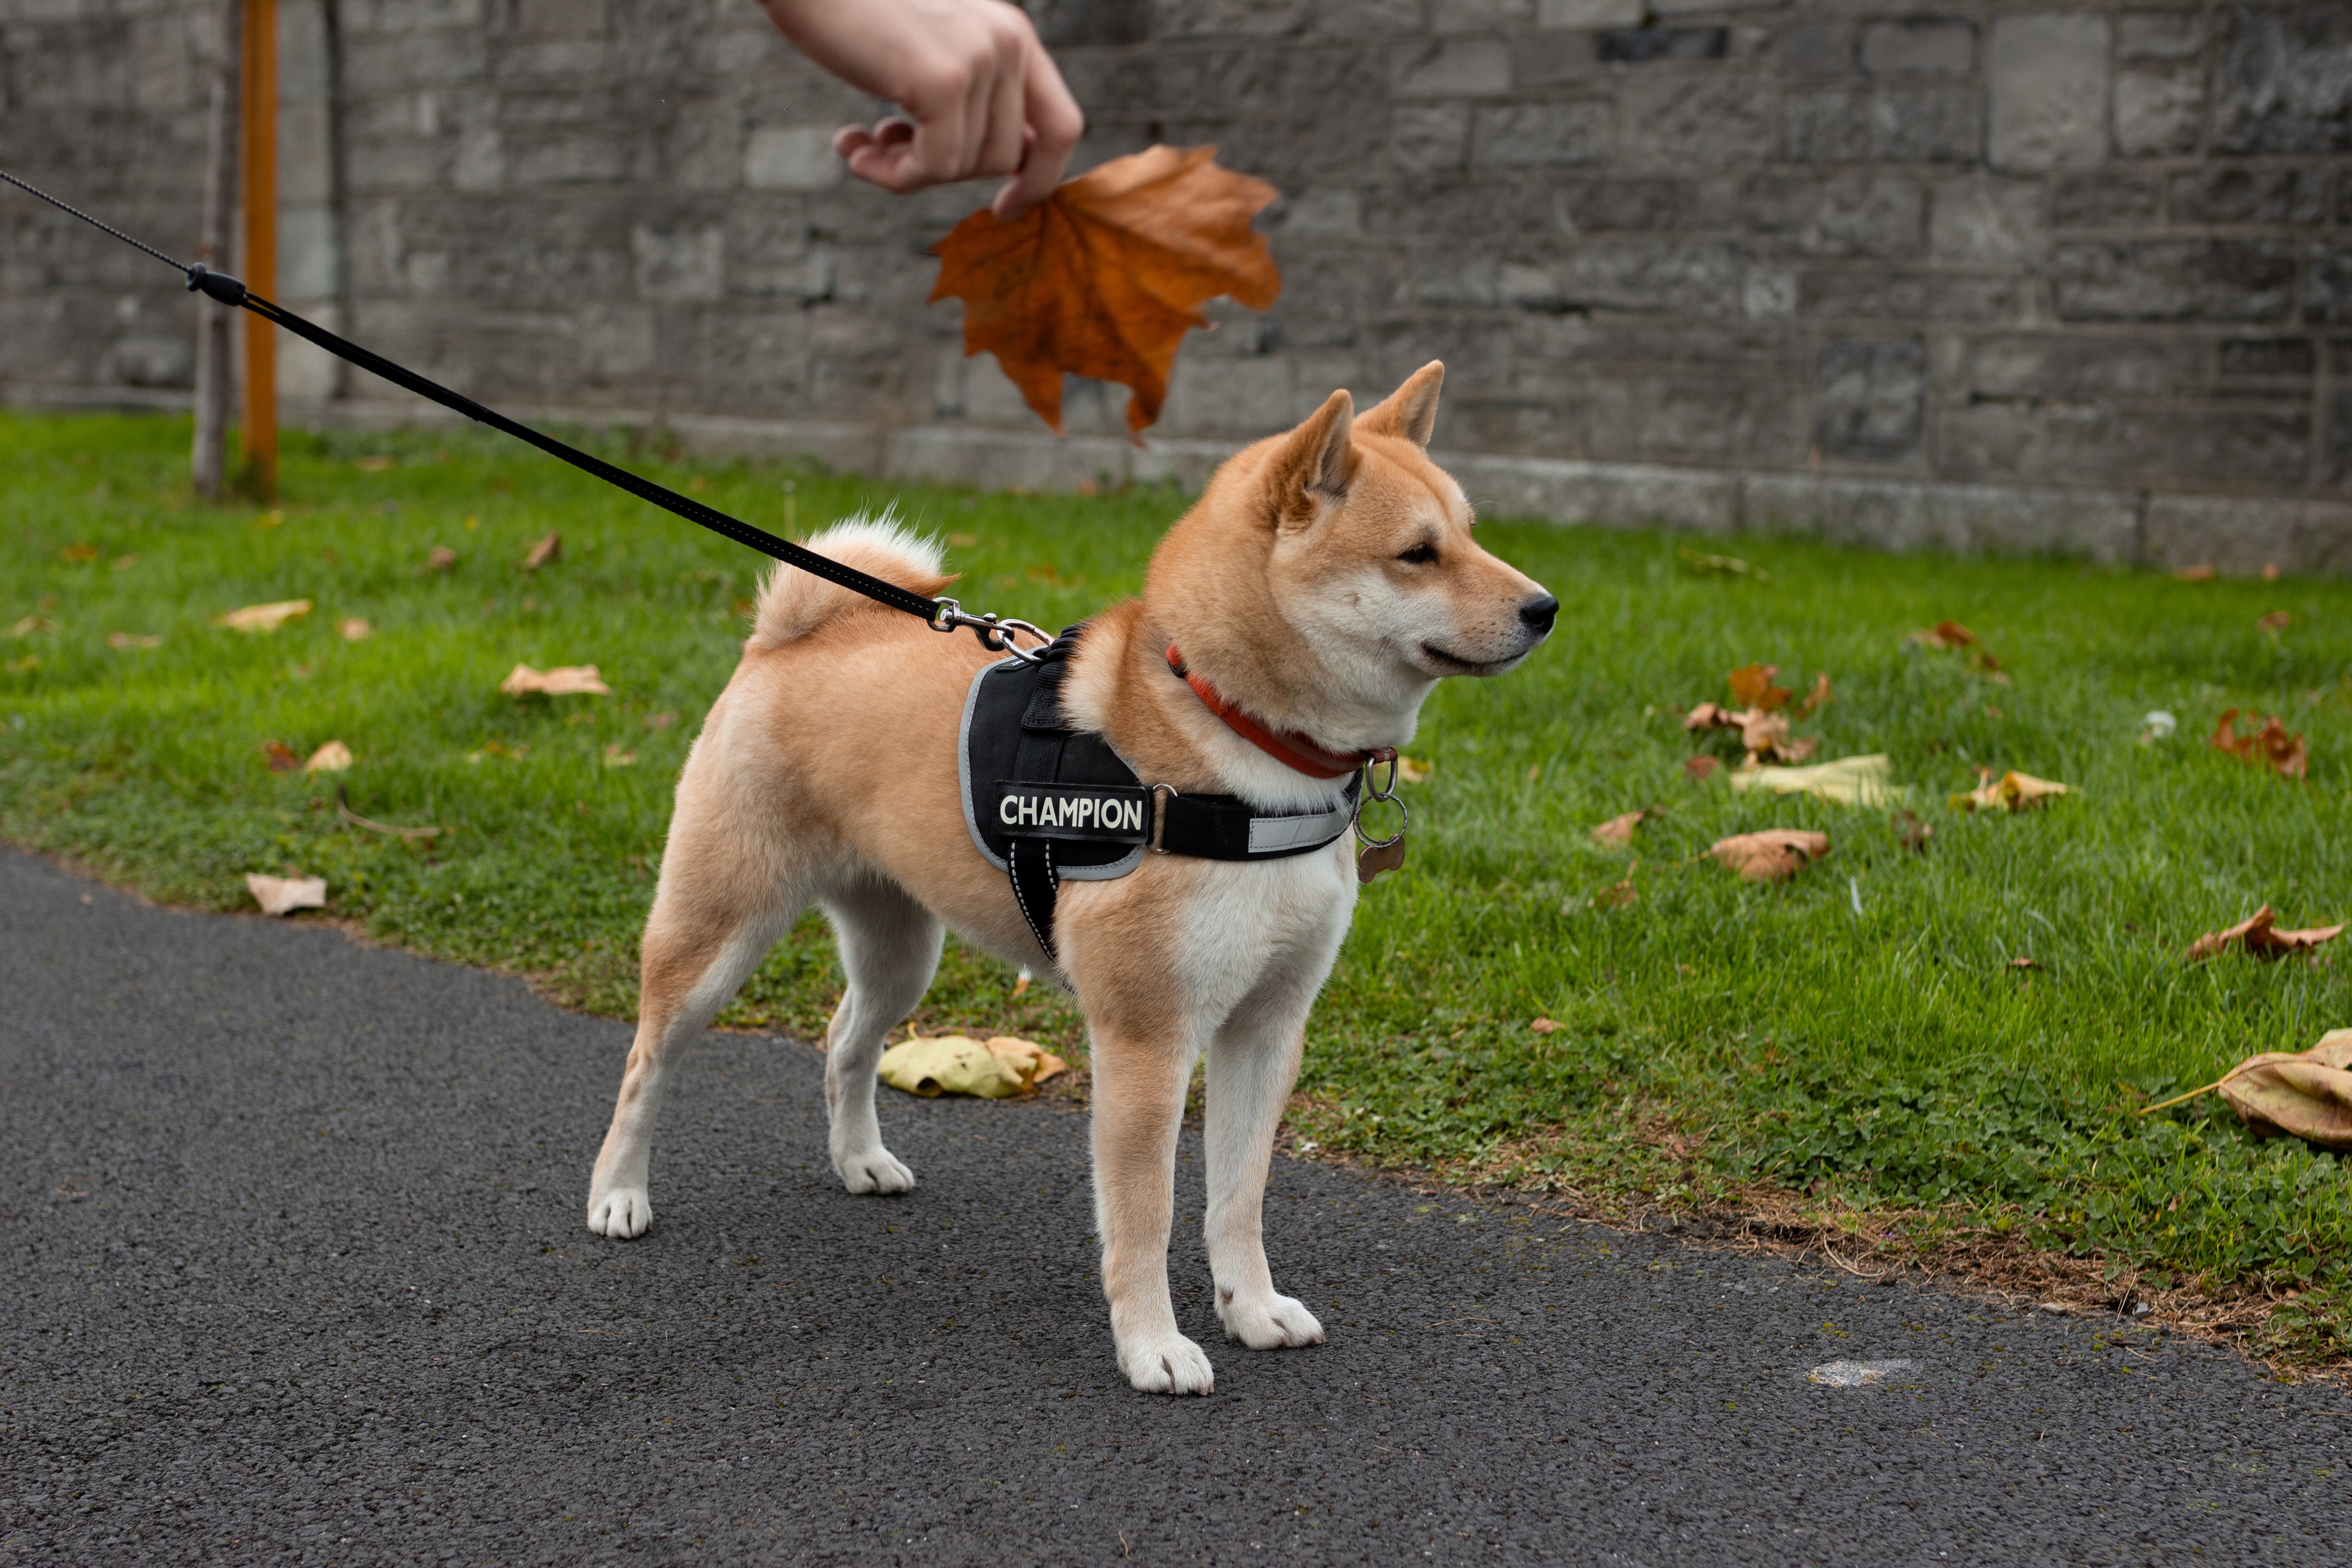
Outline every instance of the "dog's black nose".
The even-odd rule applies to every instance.
[[[1525,600],[1518,608],[1518,618],[1527,627],[1539,635],[1548,634],[1554,625],[1559,603],[1555,596],[1545,594]]]

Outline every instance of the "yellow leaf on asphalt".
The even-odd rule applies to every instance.
[[[597,666],[559,667],[541,672],[520,662],[499,686],[500,691],[511,695],[533,694],[561,695],[574,694],[610,695],[610,688],[600,679]]]
[[[248,872],[243,879],[264,913],[272,916],[283,916],[302,909],[325,907],[327,885],[321,877],[279,878]]]
[[[2001,808],[2013,812],[2036,807],[2051,797],[2072,793],[2067,785],[2011,770],[1994,780],[1989,769],[1982,769],[1979,775],[1984,781],[1977,790],[1950,797],[1953,806],[1970,810]]]
[[[1769,829],[1724,837],[1710,847],[1709,854],[1745,879],[1755,881],[1785,879],[1794,877],[1804,866],[1830,853],[1831,844],[1826,835],[1813,830]]]
[[[1040,1083],[1068,1070],[1067,1062],[1029,1041],[1005,1036],[980,1040],[965,1036],[915,1037],[884,1052],[878,1068],[883,1080],[902,1090],[927,1097],[956,1093],[992,1099],[1026,1093]]]
[[[320,746],[304,763],[305,773],[342,771],[352,767],[355,760],[353,754],[341,740],[331,740]]]
[[[250,605],[216,616],[212,623],[213,626],[235,629],[251,635],[273,632],[288,621],[310,614],[313,602],[306,598],[296,600]]]
[[[1841,759],[1820,764],[1796,767],[1763,766],[1736,771],[1729,775],[1734,792],[1761,790],[1775,794],[1808,794],[1836,804],[1878,808],[1895,805],[1903,794],[1888,783],[1890,758],[1883,753]]]

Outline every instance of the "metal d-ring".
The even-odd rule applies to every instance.
[[[1042,645],[1052,643],[1052,636],[1031,623],[1014,617],[1001,617],[993,613],[974,616],[964,611],[956,598],[940,597],[926,622],[935,631],[950,634],[963,628],[972,628],[984,647],[994,652],[1005,652],[1029,665],[1043,663],[1042,651],[1022,649],[1012,634],[1022,631],[1037,638]]]
[[[1173,786],[1163,783],[1148,786],[1154,801],[1153,827],[1149,847],[1153,853],[1163,854],[1171,853],[1163,847],[1169,804],[1181,793]]]
[[[1399,760],[1394,750],[1388,750],[1367,762],[1362,772],[1366,791],[1360,795],[1350,819],[1350,826],[1360,842],[1367,848],[1381,849],[1391,847],[1402,841],[1409,826],[1409,808],[1395,792],[1399,775]],[[1386,839],[1375,839],[1365,833],[1360,825],[1360,816],[1366,805],[1374,801],[1396,805],[1401,814],[1398,834]],[[1373,783],[1373,769],[1383,760],[1390,769],[1385,785]]]

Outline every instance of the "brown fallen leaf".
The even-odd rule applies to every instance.
[[[2232,709],[2225,710],[2220,717],[2210,742],[2211,746],[2253,764],[2266,763],[2284,777],[2305,778],[2307,770],[2308,752],[2305,736],[2288,731],[2281,720],[2274,716],[2263,720],[2261,728],[2252,734],[2239,735],[2235,728],[2242,710]]]
[[[323,908],[326,902],[326,883],[322,878],[311,877],[280,878],[248,872],[244,878],[247,886],[264,913],[272,916],[284,916],[300,909]]]
[[[1977,644],[1978,637],[1962,624],[1946,619],[1932,627],[1913,631],[1905,640],[1913,645],[1947,649],[1964,647]]]
[[[246,606],[216,616],[211,623],[214,626],[236,629],[249,636],[273,632],[288,621],[308,615],[313,606],[308,598]]]
[[[261,743],[259,749],[271,772],[292,772],[301,764],[301,758],[292,748],[282,742],[273,740]]]
[[[2294,931],[2277,930],[2273,910],[2265,902],[2254,916],[2225,930],[2202,935],[2183,952],[2183,962],[2196,963],[2235,948],[2254,957],[2272,958],[2307,950],[2334,940],[2347,929],[2346,924]]]
[[[1126,416],[1130,432],[1140,432],[1159,417],[1175,353],[1186,331],[1209,324],[1197,307],[1223,294],[1255,310],[1270,308],[1280,291],[1280,274],[1265,237],[1251,229],[1251,219],[1279,195],[1271,185],[1215,165],[1215,149],[1155,147],[1098,165],[1009,223],[984,208],[962,220],[933,250],[942,264],[931,300],[962,299],[965,353],[992,353],[1034,411],[1056,433],[1063,432],[1062,389],[1065,374],[1119,383],[1132,389]]]
[[[1799,718],[1809,717],[1818,710],[1830,704],[1833,700],[1830,679],[1825,671],[1817,673],[1814,685],[1796,710]]]
[[[1639,866],[1638,858],[1629,863],[1622,880],[1598,891],[1591,898],[1591,906],[1596,909],[1609,909],[1629,907],[1639,900],[1633,879]]]
[[[2174,571],[2175,579],[2186,582],[2202,582],[2213,580],[2217,574],[2216,567],[2209,563],[2181,566]]]
[[[561,531],[551,531],[548,534],[534,542],[530,547],[522,563],[522,569],[534,573],[562,557]]]
[[[1724,837],[1712,846],[1707,853],[1745,879],[1757,881],[1790,879],[1810,863],[1829,854],[1831,847],[1827,835],[1813,830],[1769,829]]]
[[[1902,847],[1914,852],[1924,852],[1934,829],[1909,809],[1895,812],[1889,821],[1895,839]]]
[[[339,740],[331,740],[320,746],[303,764],[303,771],[307,773],[344,771],[354,765],[354,756],[346,745]]]
[[[2029,956],[2016,956],[2008,961],[2008,967],[2016,970],[2042,970],[2045,966]]]
[[[163,639],[160,635],[138,634],[117,631],[109,634],[106,640],[109,647],[116,650],[152,649],[161,646]]]
[[[1631,844],[1636,828],[1655,813],[1654,808],[1643,808],[1622,815],[1590,829],[1590,837],[1593,842],[1603,845],[1621,846]]]
[[[102,552],[99,546],[87,543],[77,543],[61,548],[60,554],[66,562],[79,563],[97,560]]]
[[[1032,986],[1033,979],[1031,972],[1025,967],[1018,972],[1013,984],[1011,990],[1011,995],[1017,998],[1027,993]]]
[[[1779,666],[1759,663],[1736,668],[1728,673],[1728,683],[1736,700],[1747,707],[1773,712],[1785,706],[1793,694],[1790,689],[1774,685],[1772,678],[1778,673]]]
[[[603,762],[604,766],[611,768],[634,765],[637,759],[636,752],[625,748],[616,742],[606,744],[603,752]]]
[[[348,642],[364,640],[372,635],[373,627],[366,619],[355,617],[346,617],[337,623],[338,633]]]
[[[1423,784],[1428,782],[1433,773],[1436,765],[1433,761],[1423,762],[1400,754],[1397,759],[1397,775],[1402,782],[1410,784]]]
[[[2142,1109],[2141,1115],[2149,1114],[2218,1089],[2247,1125],[2261,1135],[2291,1134],[2320,1146],[2339,1151],[2352,1149],[2352,1028],[2329,1031],[2315,1046],[2301,1053],[2263,1053],[2243,1061],[2217,1082]]]
[[[397,457],[391,455],[370,455],[360,458],[357,465],[362,472],[382,472],[394,468],[398,462]]]
[[[12,637],[20,639],[36,634],[53,632],[57,629],[55,623],[44,616],[27,615],[12,625],[9,634]]]
[[[444,546],[435,546],[428,552],[425,570],[445,574],[452,571],[457,563],[458,557],[455,552]]]
[[[501,681],[499,689],[509,695],[539,694],[554,695],[585,694],[592,695],[610,695],[610,689],[599,677],[597,666],[557,667],[542,672],[520,663]]]
[[[1547,1036],[1559,1030],[1563,1026],[1558,1022],[1547,1016],[1538,1016],[1531,1021],[1529,1026],[1531,1031],[1540,1036]]]
[[[1702,782],[1713,775],[1721,766],[1719,760],[1712,756],[1701,755],[1687,759],[1682,766],[1686,778],[1694,782]]]
[[[2267,632],[2280,632],[2291,626],[2293,619],[2292,614],[2284,611],[2275,611],[2261,616],[2257,622],[2258,629]]]
[[[1695,707],[1685,718],[1685,729],[1691,731],[1723,729],[1738,729],[1743,748],[1749,753],[1744,765],[1754,767],[1768,762],[1800,763],[1812,754],[1820,743],[1814,737],[1790,741],[1789,715],[1755,706],[1736,710],[1710,701]]]
[[[1952,806],[1968,810],[2002,808],[2013,812],[2036,807],[2051,797],[2071,793],[2069,786],[2011,770],[1995,779],[1990,769],[1979,769],[1982,782],[1977,790],[1951,796]]]

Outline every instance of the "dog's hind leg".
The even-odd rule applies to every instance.
[[[693,856],[693,823],[683,811],[674,825],[662,882],[643,940],[639,1021],[610,1127],[594,1169],[586,1216],[591,1230],[623,1239],[641,1235],[651,1224],[648,1182],[652,1134],[669,1070],[718,1010],[734,994],[806,901],[785,876],[749,857]],[[691,863],[691,873],[672,875],[674,863]]]
[[[911,1013],[931,984],[940,954],[943,931],[938,919],[893,883],[874,877],[828,892],[822,901],[835,927],[848,987],[827,1029],[826,1090],[832,1161],[846,1189],[853,1194],[905,1193],[916,1184],[913,1173],[883,1145],[875,1106],[877,1068],[888,1031]]]

